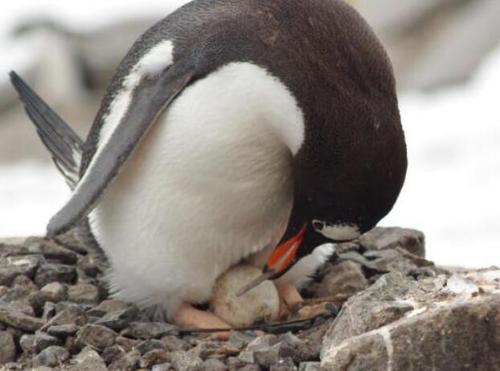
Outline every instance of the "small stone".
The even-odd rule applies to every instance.
[[[0,308],[0,322],[4,323],[12,327],[28,332],[34,332],[40,328],[44,325],[44,321],[35,317],[30,316],[18,311],[11,310],[3,308]]]
[[[183,351],[187,350],[191,347],[190,346],[187,342],[180,338],[175,336],[166,336],[161,338],[161,340],[165,347],[167,351],[170,351],[168,352],[183,350]]]
[[[108,313],[118,311],[124,310],[130,308],[132,305],[122,301],[113,299],[108,299],[103,301],[96,306],[90,309],[88,312],[89,315],[94,316],[102,317]]]
[[[202,365],[202,369],[205,371],[224,371],[228,370],[228,368],[222,361],[215,359],[211,358],[204,361]]]
[[[152,371],[170,371],[172,368],[170,363],[162,363],[164,364],[159,364],[155,365],[152,367]]]
[[[107,368],[103,360],[100,356],[96,351],[89,347],[85,347],[78,355],[74,357],[74,362],[77,369],[74,371],[106,371]]]
[[[179,371],[187,371],[194,368],[200,368],[203,362],[201,358],[195,355],[189,351],[186,352],[182,351],[177,351],[170,354],[170,361],[173,368]]]
[[[169,361],[169,358],[164,350],[160,349],[154,349],[144,354],[141,359],[139,365],[142,368],[146,368],[148,369],[155,365],[159,364],[163,364]]]
[[[42,255],[22,255],[20,256],[15,256],[7,257],[0,259],[0,285],[10,286],[13,282],[16,277],[20,275],[24,275],[30,278],[32,278],[35,271],[37,267],[41,265],[45,261]]]
[[[246,346],[252,341],[256,338],[256,336],[254,332],[248,332],[250,331],[245,332],[239,331],[231,331],[230,334],[229,339],[229,343],[233,346],[240,349]]]
[[[114,344],[116,338],[118,334],[112,330],[100,325],[86,325],[78,332],[76,343],[82,347],[89,345],[93,347],[101,350]]]
[[[41,266],[37,271],[35,277],[35,282],[38,286],[42,287],[51,282],[73,283],[77,279],[76,270],[74,266],[67,265],[61,264],[49,263]]]
[[[239,359],[240,358],[234,357],[228,357],[226,361],[226,363],[230,371],[234,371],[242,369],[242,368],[247,364]]]
[[[279,362],[280,358],[280,354],[281,342],[274,345],[261,350],[257,350],[253,352],[254,362],[266,368],[270,368],[273,365]]]
[[[25,354],[34,354],[34,341],[35,335],[29,334],[23,334],[20,338],[19,343],[22,350]]]
[[[291,357],[295,363],[299,363],[305,361],[313,361],[319,359],[319,354],[321,349],[322,337],[321,335],[317,340],[315,335],[309,335],[304,341],[291,333],[287,333],[280,338],[281,342],[280,353],[280,357]]]
[[[72,324],[67,324],[65,325],[55,325],[48,327],[47,332],[49,334],[53,336],[55,336],[59,338],[64,339],[69,336],[75,335],[78,329],[76,325]]]
[[[80,304],[85,304],[92,305],[98,302],[99,298],[99,292],[97,287],[91,284],[85,283],[81,283],[76,285],[70,286],[68,289],[68,300]]]
[[[117,344],[114,345],[106,348],[102,353],[102,357],[105,363],[108,365],[119,359],[124,356],[127,352],[127,351]]]
[[[348,297],[368,287],[368,282],[363,273],[360,265],[351,261],[345,261],[336,265],[332,265],[317,288],[316,295],[320,297],[326,297],[338,295]]]
[[[237,327],[250,326],[258,320],[273,320],[277,319],[279,312],[279,298],[277,290],[274,284],[270,281],[266,281],[241,296],[237,296],[238,291],[243,287],[261,274],[261,271],[256,267],[246,264],[240,264],[230,269],[219,277],[216,281],[210,305],[214,313],[222,319],[233,326]]]
[[[4,365],[6,363],[15,361],[16,355],[16,348],[15,344],[14,339],[11,333],[7,331],[0,331],[0,365]]]
[[[15,287],[19,287],[25,289],[26,291],[30,293],[38,290],[38,288],[31,279],[24,275],[18,275],[13,281],[12,285]]]
[[[285,358],[281,359],[275,364],[273,365],[269,368],[269,371],[296,371],[297,369],[293,361],[290,357]]]
[[[255,364],[249,364],[239,368],[238,369],[238,370],[243,371],[261,371],[262,369],[259,365]],[[230,370],[232,370],[231,368]]]
[[[140,341],[136,339],[131,339],[126,337],[120,336],[119,336],[115,339],[115,343],[127,351],[129,351],[136,347],[139,343]]]
[[[80,326],[86,323],[88,319],[85,313],[84,309],[77,305],[73,304],[69,304],[62,307],[61,304],[63,303],[58,303],[56,307],[57,314],[48,322],[48,326],[57,325],[61,325],[72,324]]]
[[[42,318],[44,321],[48,321],[53,318],[56,314],[56,307],[55,303],[51,302],[45,302],[43,307],[42,314]]]
[[[49,346],[57,345],[61,344],[59,339],[55,337],[42,332],[38,332],[34,335],[33,344],[33,349],[34,353],[38,353]]]
[[[50,346],[39,353],[33,360],[33,366],[40,366],[55,367],[67,360],[68,360],[70,356],[68,351],[64,348],[60,346]]]
[[[55,240],[59,246],[63,246],[68,249],[80,255],[85,255],[89,253],[88,249],[84,246],[86,245],[80,241],[74,229],[56,237]]]
[[[76,263],[78,256],[74,252],[67,249],[61,246],[55,242],[51,240],[47,240],[34,237],[28,239],[25,244],[28,248],[30,252],[38,254],[42,254],[45,258],[58,261],[65,264],[70,264],[72,265]]]
[[[173,325],[162,322],[133,322],[123,331],[121,335],[138,339],[144,339],[159,338],[163,336],[168,335],[175,332],[177,328]]]
[[[113,311],[106,313],[103,317],[99,319],[96,323],[110,328],[116,331],[120,331],[129,325],[132,321],[136,320],[139,312],[137,307],[133,306],[129,306],[123,309]]]
[[[18,312],[34,317],[35,313],[33,308],[30,304],[30,303],[24,300],[20,300],[18,301],[13,301],[9,303],[4,305],[0,304],[0,308],[5,308],[3,309],[9,310],[13,312]]]
[[[320,371],[320,362],[301,362],[299,366],[299,371]]]
[[[45,300],[56,303],[60,301],[63,301],[67,299],[67,291],[68,291],[67,287],[59,282],[51,282],[41,288],[40,292],[44,295]]]
[[[256,351],[265,350],[277,343],[278,339],[275,335],[265,335],[257,338],[248,344],[248,346],[242,351],[238,357],[242,361],[248,363],[255,363],[254,354]]]
[[[87,276],[94,278],[100,273],[102,273],[100,266],[99,268],[99,263],[98,259],[95,255],[91,254],[90,254],[80,258],[77,265]]]
[[[143,341],[136,346],[136,349],[142,354],[144,354],[152,350],[156,349],[160,349],[165,350],[165,346],[163,342],[159,340],[155,339],[151,339]]]
[[[136,369],[139,363],[141,357],[140,353],[136,350],[132,350],[124,355],[119,359],[113,362],[109,367],[110,370],[131,371]]]
[[[377,250],[401,248],[412,254],[425,259],[425,237],[423,233],[417,230],[397,228],[383,228],[377,227],[361,236],[359,239],[360,244],[365,248],[371,250]]]

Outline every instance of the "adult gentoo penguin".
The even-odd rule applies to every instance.
[[[208,300],[217,276],[246,257],[258,263],[264,256],[264,276],[277,280],[286,288],[295,283],[305,257],[323,242],[351,240],[374,227],[392,208],[403,185],[407,164],[405,142],[399,115],[392,67],[384,50],[366,22],[342,0],[194,0],[160,21],[139,38],[121,63],[107,91],[85,144],[81,143],[68,126],[31,94],[16,75],[11,76],[30,114],[57,163],[74,188],[71,198],[48,224],[48,236],[57,235],[85,219],[110,263],[109,285],[118,298],[144,305],[156,305],[180,323],[199,326],[220,325],[216,318],[202,315],[189,305]]]

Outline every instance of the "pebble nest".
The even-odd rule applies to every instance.
[[[12,240],[0,241],[0,365],[7,370],[23,370],[27,368],[77,370],[124,370],[151,369],[156,371],[169,370],[313,370],[318,368],[322,337],[326,329],[326,320],[318,319],[311,328],[295,333],[257,335],[255,331],[232,331],[228,341],[219,341],[206,334],[179,336],[175,325],[163,322],[152,322],[136,306],[109,298],[104,277],[106,266],[102,258],[84,248],[72,234],[69,233],[57,239],[51,240],[33,237],[23,240]]]

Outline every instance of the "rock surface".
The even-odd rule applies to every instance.
[[[34,238],[18,240],[18,245],[0,243],[0,277],[5,277],[0,289],[0,369],[15,370],[29,369],[44,370],[56,369],[80,371],[95,370],[244,370],[248,371],[269,370],[406,370],[410,369],[459,370],[497,370],[500,363],[500,270],[494,268],[474,271],[442,269],[425,260],[425,240],[421,232],[397,228],[377,228],[356,241],[337,245],[336,252],[303,291],[307,304],[336,305],[342,308],[336,320],[332,315],[315,319],[300,327],[277,327],[276,333],[263,334],[255,331],[232,332],[227,341],[217,341],[204,334],[179,334],[179,329],[170,323],[149,321],[149,313],[129,304],[107,297],[103,275],[106,264],[100,257],[89,252],[68,235],[53,241]],[[243,277],[233,288],[233,293],[249,280]]]

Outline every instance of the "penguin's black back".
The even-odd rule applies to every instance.
[[[85,145],[81,171],[83,175],[96,150],[99,133],[112,101],[122,87],[125,78],[145,53],[161,41],[172,40],[174,47],[174,64],[182,63],[196,71],[195,79],[199,79],[231,62],[250,62],[263,67],[283,82],[296,98],[304,114],[306,126],[306,139],[297,156],[309,164],[301,175],[315,179],[335,168],[336,175],[325,178],[324,188],[337,189],[339,202],[349,206],[352,202],[370,204],[380,215],[387,213],[395,200],[403,183],[406,169],[406,157],[404,137],[401,128],[392,67],[384,50],[370,28],[354,9],[341,0],[195,0],[179,9],[155,25],[139,38],[123,60],[109,86]],[[361,193],[365,199],[359,199]]]

